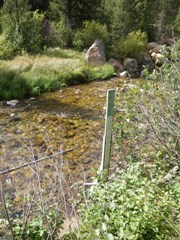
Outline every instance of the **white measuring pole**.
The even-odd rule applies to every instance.
[[[112,133],[112,127],[114,111],[114,107],[115,91],[114,89],[109,89],[107,92],[107,100],[106,111],[105,126],[105,130],[103,140],[102,159],[100,170],[102,173],[101,178],[104,182],[108,180],[109,169],[110,163],[111,151]]]

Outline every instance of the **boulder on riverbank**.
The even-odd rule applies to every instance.
[[[132,58],[125,58],[124,63],[124,69],[128,72],[131,77],[138,77],[140,76],[139,67],[136,59]]]
[[[86,62],[91,65],[96,66],[101,66],[105,64],[106,62],[105,52],[105,48],[104,44],[102,40],[95,40],[95,42],[93,44],[88,50],[86,54]]]
[[[124,67],[123,66],[120,62],[115,59],[111,58],[108,62],[109,65],[110,63],[111,67],[112,65],[115,71],[115,72],[119,72],[117,73],[122,72],[124,71]]]
[[[151,56],[148,52],[144,52],[143,54],[138,57],[137,57],[136,61],[137,60],[139,67],[140,71],[144,70],[145,69],[146,69],[151,72],[155,67],[154,63]]]

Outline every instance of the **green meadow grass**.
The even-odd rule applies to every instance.
[[[0,60],[0,98],[1,100],[5,99],[6,100],[14,98],[20,99],[29,96],[38,95],[45,92],[53,91],[62,87],[76,84],[89,82],[94,80],[107,79],[115,73],[113,69],[110,65],[106,65],[97,68],[89,66],[84,61],[85,57],[85,53],[81,53],[71,50],[62,50],[58,48],[54,49],[49,49],[45,51],[42,55],[36,55],[34,56],[25,54],[25,55],[16,57],[12,60]]]

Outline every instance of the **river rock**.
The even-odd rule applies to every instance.
[[[164,55],[160,53],[155,53],[154,51],[151,55],[152,58],[155,64],[156,65],[160,67],[161,66],[162,66],[165,61],[165,59],[166,59]]]
[[[131,77],[139,77],[140,73],[139,72],[139,67],[136,59],[130,58],[125,58],[124,62],[124,66],[125,70],[129,73]]]
[[[34,97],[32,97],[28,100],[33,101],[37,99]]]
[[[159,45],[161,44],[158,45],[154,48],[153,48],[150,50],[149,51],[150,54],[154,53],[152,52],[157,53],[161,53],[163,49],[163,45]]]
[[[145,69],[146,69],[151,72],[155,67],[155,66],[150,54],[147,52],[144,53],[140,56],[137,58],[137,60],[140,70],[141,71]]]
[[[129,77],[130,77],[129,73],[126,71],[124,71],[120,73],[119,76],[124,78]]]
[[[161,37],[161,44],[164,45],[169,46],[173,46],[175,42],[174,41],[174,40],[170,38],[163,35]]]
[[[7,106],[15,107],[19,102],[18,100],[11,100],[6,102]]]
[[[81,91],[79,90],[81,89],[77,89],[73,92],[77,95],[79,95]]]
[[[112,65],[115,71],[118,72],[123,72],[124,68],[122,64],[118,61],[115,59],[111,58],[108,62],[108,64]]]
[[[160,45],[156,42],[149,42],[147,45],[147,50],[150,51],[150,50],[155,48],[159,46]]]
[[[106,62],[105,51],[105,47],[103,41],[99,40],[95,40],[95,42],[93,44],[88,50],[86,54],[86,60],[88,64],[95,66],[100,66],[105,64]]]

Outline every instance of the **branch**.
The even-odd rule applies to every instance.
[[[72,148],[70,149],[56,153],[49,156],[44,157],[39,159],[35,161],[30,162],[17,167],[2,171],[0,173],[2,175],[12,172],[16,171],[25,167],[35,164],[44,160],[46,160],[50,158],[52,158],[58,155],[64,154],[65,153],[70,152],[75,148]]]

